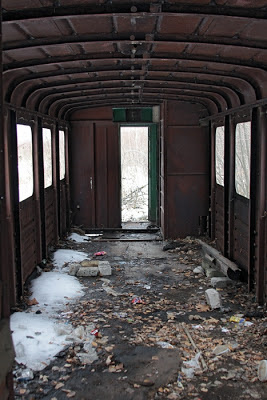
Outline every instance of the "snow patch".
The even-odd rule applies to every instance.
[[[66,343],[65,341],[66,335],[58,335],[58,322],[46,316],[23,312],[16,312],[11,317],[11,326],[13,341],[16,353],[16,361],[25,365],[33,370],[38,371],[42,370],[48,365],[55,355],[65,347]]]
[[[48,365],[56,354],[62,350],[75,339],[70,340],[68,335],[72,334],[73,326],[66,321],[67,317],[63,314],[69,314],[65,304],[73,302],[83,295],[83,287],[76,277],[67,275],[67,269],[62,269],[65,264],[71,262],[80,262],[89,256],[86,253],[72,250],[59,249],[54,254],[53,262],[56,267],[55,271],[47,272],[43,272],[39,277],[32,281],[31,289],[32,293],[31,299],[35,298],[39,303],[30,308],[28,312],[20,312],[14,313],[11,317],[11,328],[13,332],[12,336],[15,349],[17,362],[25,365],[35,371],[40,371]]]
[[[90,242],[90,241],[87,236],[84,235],[80,235],[76,233],[71,233],[73,234],[69,235],[68,240],[71,240],[77,242],[77,243]]]
[[[43,272],[42,275],[37,278],[33,281],[31,286],[32,294],[31,299],[35,298],[38,301],[39,305],[34,306],[34,308],[45,307],[50,310],[56,310],[60,308],[67,303],[74,300],[79,297],[83,294],[83,287],[80,283],[75,277],[60,273],[61,272]]]
[[[59,270],[63,268],[66,263],[75,262],[80,262],[84,260],[84,259],[88,259],[89,257],[87,253],[73,250],[65,249],[58,249],[54,254],[53,260],[52,261],[55,267]]]

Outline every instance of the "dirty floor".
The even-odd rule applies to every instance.
[[[61,400],[71,398],[81,400],[125,400],[170,399],[220,400],[229,399],[267,399],[267,382],[258,381],[257,369],[260,360],[267,359],[267,321],[265,309],[257,306],[253,294],[248,294],[246,284],[238,282],[231,287],[219,290],[223,307],[218,310],[211,310],[205,299],[205,290],[211,287],[210,280],[204,275],[193,273],[194,268],[201,265],[202,257],[200,245],[189,238],[177,243],[177,249],[163,251],[164,243],[158,240],[139,241],[135,235],[134,242],[127,236],[124,241],[111,240],[76,243],[67,240],[60,243],[60,248],[65,248],[86,251],[91,258],[95,252],[104,250],[107,254],[101,259],[111,262],[112,276],[105,277],[106,281],[99,277],[79,278],[86,289],[85,295],[77,302],[69,306],[68,322],[75,326],[86,326],[93,322],[99,332],[93,343],[99,358],[91,364],[82,364],[76,354],[83,344],[73,344],[60,353],[51,364],[42,371],[35,373],[33,381],[19,382],[15,379],[15,398],[28,400],[46,399]],[[232,315],[249,313],[251,326],[228,321]],[[221,349],[227,350],[217,356]],[[113,290],[106,292],[107,286]]]

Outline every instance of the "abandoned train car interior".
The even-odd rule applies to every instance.
[[[49,256],[49,250],[75,226],[90,232],[105,230],[122,230],[127,219],[122,212],[122,163],[123,141],[125,128],[141,128],[143,142],[137,146],[135,160],[141,147],[146,149],[147,191],[146,222],[153,227],[159,227],[163,240],[205,236],[223,256],[238,267],[247,283],[248,292],[253,291],[259,305],[265,305],[267,296],[267,59],[267,0],[131,0],[1,0],[1,57],[0,202],[0,399],[12,399],[12,363],[14,359],[9,324],[11,310],[20,300],[27,280],[39,264]],[[125,176],[131,174],[131,168],[125,168]]]

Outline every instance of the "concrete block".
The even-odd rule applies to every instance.
[[[226,277],[212,277],[211,280],[211,285],[216,288],[226,288],[226,287],[234,285],[234,281]]]
[[[88,260],[86,259],[84,260],[79,264],[83,267],[98,267],[99,261],[93,260]]]
[[[214,265],[214,258],[211,257],[207,254],[206,254],[203,259],[202,262],[202,268],[205,270],[207,270],[214,267],[215,263]]]
[[[199,267],[194,268],[193,272],[196,274],[200,274],[204,275],[205,273],[204,268],[203,270],[202,266],[197,266]]]
[[[112,272],[110,264],[108,261],[99,261],[98,270],[99,268],[99,274],[102,276],[108,276],[112,275]]]
[[[205,292],[206,299],[207,303],[212,309],[216,309],[221,308],[221,300],[219,292],[216,291],[218,290],[212,289],[207,289]]]
[[[80,266],[79,270],[77,271],[76,276],[81,277],[88,277],[97,276],[99,272],[99,270],[97,266],[85,267]]]
[[[219,277],[225,277],[225,276],[222,272],[215,268],[210,268],[206,270],[206,275],[208,278]]]
[[[81,265],[78,263],[69,263],[69,275],[74,276],[75,276]]]

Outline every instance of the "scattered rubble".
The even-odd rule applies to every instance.
[[[205,292],[206,299],[208,304],[211,308],[212,310],[216,309],[220,309],[222,305],[220,295],[218,291],[214,289],[207,289]]]
[[[94,260],[92,261],[87,259],[85,260],[84,260],[80,263],[70,263],[68,264],[69,270],[69,275],[80,277],[95,277],[99,275],[102,276],[111,276],[112,274],[112,270],[109,262],[107,261],[98,261]]]
[[[160,399],[215,399],[226,400],[230,398],[241,399],[266,399],[266,382],[262,380],[259,368],[267,358],[266,338],[267,332],[266,309],[257,305],[253,294],[248,294],[246,285],[235,281],[233,285],[211,288],[211,280],[199,269],[202,259],[200,247],[193,238],[176,241],[177,247],[161,252],[160,243],[106,243],[108,261],[92,261],[109,263],[112,273],[108,278],[97,275],[93,279],[89,277],[77,277],[84,286],[82,296],[78,301],[67,300],[58,313],[57,334],[65,335],[65,345],[50,364],[41,371],[35,371],[32,380],[19,380],[19,373],[15,375],[15,400],[29,399],[60,400],[70,398],[78,399],[88,398],[89,391],[92,399],[105,399],[108,393],[110,400]],[[78,260],[67,260],[63,269],[70,272],[71,268],[98,268],[90,265],[92,255],[100,250],[97,242],[75,244],[76,248],[85,251],[86,256]],[[39,338],[44,334],[36,327],[26,335]],[[45,305],[35,304],[29,309],[45,311]],[[22,365],[17,365],[17,371],[27,369]],[[86,265],[82,267],[80,263],[87,258]]]

